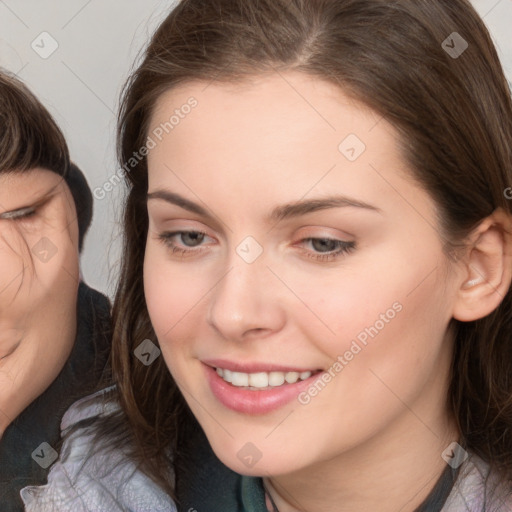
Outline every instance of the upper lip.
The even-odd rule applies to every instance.
[[[206,360],[202,360],[202,363],[213,368],[220,368],[232,371],[244,373],[275,372],[296,372],[300,373],[310,371],[317,371],[317,368],[307,367],[307,368],[296,366],[289,366],[276,363],[258,362],[238,362],[219,359],[208,359]]]

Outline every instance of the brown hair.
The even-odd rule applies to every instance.
[[[498,207],[511,212],[503,191],[512,184],[512,103],[509,89],[494,46],[484,24],[467,0],[215,0],[182,0],[161,24],[149,44],[142,61],[125,86],[119,120],[118,155],[121,166],[147,141],[149,121],[157,99],[167,89],[194,80],[225,82],[242,81],[259,74],[292,69],[330,82],[386,118],[399,131],[401,146],[413,170],[413,177],[428,191],[438,207],[439,222],[447,253],[462,245],[469,233]],[[143,263],[148,223],[146,207],[147,163],[144,157],[126,176],[129,189],[124,216],[124,246],[121,273],[114,306],[113,368],[122,404],[136,442],[135,456],[144,470],[172,494],[168,453],[180,454],[180,439],[194,420],[161,357],[148,368],[138,362],[132,350],[147,337],[156,342],[145,302],[143,287]],[[467,447],[512,478],[512,292],[508,292],[499,307],[488,317],[468,324],[451,320],[456,337],[452,381],[448,397]],[[443,49],[443,41],[456,31],[469,43],[466,51],[456,58]]]
[[[12,171],[21,172],[40,167],[52,170],[62,175],[66,173],[70,163],[69,151],[63,135],[52,117],[49,113],[26,86],[14,76],[2,70],[0,74],[0,125],[2,129],[0,140],[0,172]]]

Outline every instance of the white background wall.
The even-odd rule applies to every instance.
[[[67,138],[73,159],[85,173],[92,189],[99,187],[116,171],[114,138],[119,92],[137,55],[156,26],[174,4],[174,0],[14,0],[0,0],[0,65],[18,74],[40,98],[54,116]],[[112,296],[115,284],[119,249],[117,224],[122,187],[118,187],[103,200],[95,199],[93,224],[87,237],[82,259],[82,273],[90,285]],[[494,37],[508,77],[512,83],[512,0],[473,0],[474,5],[489,27]],[[31,47],[32,43],[41,55],[59,46],[50,56],[44,59]],[[50,36],[39,35],[46,31]]]

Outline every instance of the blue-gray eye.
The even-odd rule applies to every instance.
[[[201,232],[187,231],[186,233],[185,231],[180,233],[180,237],[185,246],[193,247],[200,244],[204,240],[205,234]]]
[[[336,250],[345,244],[339,240],[324,238],[310,238],[311,245],[316,251],[321,252],[331,252]]]

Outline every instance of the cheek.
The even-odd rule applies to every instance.
[[[41,293],[37,286],[36,279],[36,262],[31,251],[31,242],[33,245],[33,236],[28,236],[24,230],[11,223],[1,225],[0,248],[0,318],[9,323],[17,323],[21,320],[20,316],[28,315],[33,304],[38,301]]]
[[[315,340],[326,348],[325,352],[333,359],[348,348],[352,339],[362,333],[361,338],[364,338],[365,328],[370,327],[389,311],[388,316],[394,318],[396,311],[392,306],[404,296],[401,284],[388,273],[388,279],[377,279],[382,275],[381,268],[372,261],[356,261],[352,264],[348,259],[346,265],[342,265],[329,271],[322,269],[312,273],[283,268],[281,273],[282,277],[294,294],[284,291],[285,301],[280,302],[285,305],[287,315],[290,321],[300,326],[301,331],[305,333],[308,339]]]
[[[69,345],[65,339],[60,339],[59,334],[66,329],[58,325],[58,332],[51,333],[52,325],[42,333],[28,328],[24,333],[25,337],[15,352],[0,362],[0,409],[10,418],[15,418],[37,397],[52,383],[60,371],[70,349]],[[53,324],[57,323],[54,317]],[[48,334],[48,338],[43,337]]]
[[[21,281],[23,271],[30,259],[27,253],[24,258],[24,255],[12,251],[12,245],[7,246],[5,239],[2,235],[0,242],[0,291],[0,311],[4,310],[12,301]]]
[[[44,232],[32,239],[32,257],[34,272],[33,280],[36,284],[30,291],[30,299],[35,303],[39,303],[41,308],[45,309],[50,316],[70,317],[76,314],[76,298],[79,282],[79,262],[76,248],[69,238],[66,232],[51,231],[46,234]]]
[[[157,246],[156,242],[148,240],[144,259],[143,276],[145,297],[150,319],[162,349],[164,353],[172,348],[169,343],[170,339],[176,339],[181,337],[181,333],[193,332],[194,327],[197,323],[195,316],[201,307],[201,302],[207,294],[208,288],[207,281],[199,274],[186,266],[167,261],[164,250]]]
[[[337,396],[348,397],[346,402],[354,405],[348,409],[358,415],[371,417],[378,413],[383,417],[395,414],[403,402],[412,403],[423,391],[438,370],[441,375],[448,360],[449,352],[445,337],[448,318],[441,294],[439,276],[434,274],[412,293],[407,280],[373,294],[359,294],[351,300],[344,301],[344,309],[338,317],[338,323],[331,317],[337,333],[336,339],[326,344],[325,349],[332,361],[338,360],[337,373],[341,378],[335,379]]]
[[[439,351],[450,317],[450,310],[444,287],[444,277],[440,266],[436,267],[439,254],[424,249],[422,260],[413,258],[411,254],[391,248],[387,251],[379,250],[380,257],[374,254],[356,264],[344,267],[320,278],[297,275],[296,279],[289,273],[286,277],[289,283],[293,283],[293,291],[307,304],[309,312],[300,304],[289,310],[294,320],[309,340],[314,340],[318,347],[332,362],[349,351],[347,357],[354,361],[351,366],[359,366],[366,371],[373,364],[387,369],[398,368],[400,372],[410,364],[417,365],[422,358],[434,357]]]
[[[69,338],[74,329],[76,313],[76,299],[79,281],[78,274],[78,255],[65,230],[41,223],[30,227],[3,229],[0,243],[0,324],[15,329],[20,329],[28,339],[12,356],[12,364],[26,356],[28,365],[34,354],[48,362],[48,367],[59,365],[68,352]],[[51,343],[39,344],[31,340],[50,339]],[[21,362],[17,372],[24,371]],[[17,368],[13,365],[12,372]]]

